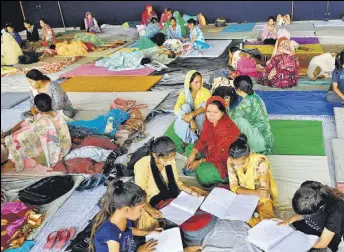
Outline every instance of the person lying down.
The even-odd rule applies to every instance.
[[[110,57],[104,58],[96,62],[94,66],[100,66],[104,67],[108,70],[114,71],[127,70],[132,70],[136,69],[143,68],[142,63],[144,64],[148,61],[141,61],[144,59],[148,59],[152,61],[155,60],[164,65],[168,64],[173,61],[176,55],[173,51],[165,49],[164,47],[155,46],[155,47],[150,48],[142,50],[130,52],[120,52],[116,53]]]

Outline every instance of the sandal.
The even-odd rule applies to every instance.
[[[62,249],[66,244],[69,240],[70,238],[70,234],[69,230],[65,229],[58,231],[60,233],[54,245],[51,249],[55,250],[62,251]]]
[[[54,246],[60,235],[60,231],[57,231],[50,233],[48,237],[47,236],[47,241],[44,245],[43,248],[45,250],[49,250]]]

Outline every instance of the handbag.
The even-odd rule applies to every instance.
[[[225,18],[221,17],[219,18],[217,18],[215,22],[215,27],[223,27],[227,26],[227,23]]]
[[[93,225],[95,218],[92,220],[90,220],[88,225],[84,228],[85,229],[77,234],[77,235],[71,242],[67,248],[66,251],[79,252],[88,252],[90,241],[91,241],[90,238]]]
[[[72,189],[74,185],[74,181],[71,175],[67,175],[65,176],[55,176],[47,177],[42,179],[30,186],[24,189],[19,191],[18,195],[20,200],[25,203],[32,205],[43,205],[48,204],[58,198],[65,194]]]

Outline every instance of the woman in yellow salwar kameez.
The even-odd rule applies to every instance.
[[[181,191],[188,193],[195,196],[202,195],[206,195],[206,193],[200,189],[184,185],[179,179],[177,170],[175,156],[176,158],[176,147],[173,141],[168,137],[163,136],[154,140],[151,146],[152,154],[142,158],[134,165],[135,183],[147,192],[147,203],[145,211],[139,219],[136,227],[140,229],[150,230],[159,227],[159,219],[163,218],[162,214],[158,209],[165,205],[178,196]]]
[[[260,197],[255,213],[248,223],[252,228],[254,226],[264,219],[269,219],[274,218],[274,211],[273,206],[278,194],[277,187],[273,178],[268,158],[263,155],[250,152],[250,148],[247,142],[247,137],[242,133],[235,142],[230,147],[229,154],[229,158],[227,163],[228,167],[230,190],[236,194],[253,195]]]

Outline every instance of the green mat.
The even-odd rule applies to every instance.
[[[270,123],[274,137],[274,144],[272,150],[272,155],[294,155],[317,156],[326,156],[324,146],[322,126],[322,121],[296,120],[271,120]],[[173,122],[163,135],[168,136],[176,143],[178,153],[184,153],[182,146],[182,142],[178,136],[174,133],[174,124]],[[194,145],[190,144],[186,147],[185,152],[186,156],[189,155]]]
[[[294,155],[317,156],[325,156],[324,143],[323,139],[322,122],[320,121],[298,120],[271,120],[270,123],[274,137],[274,144],[272,149],[273,155]]]

